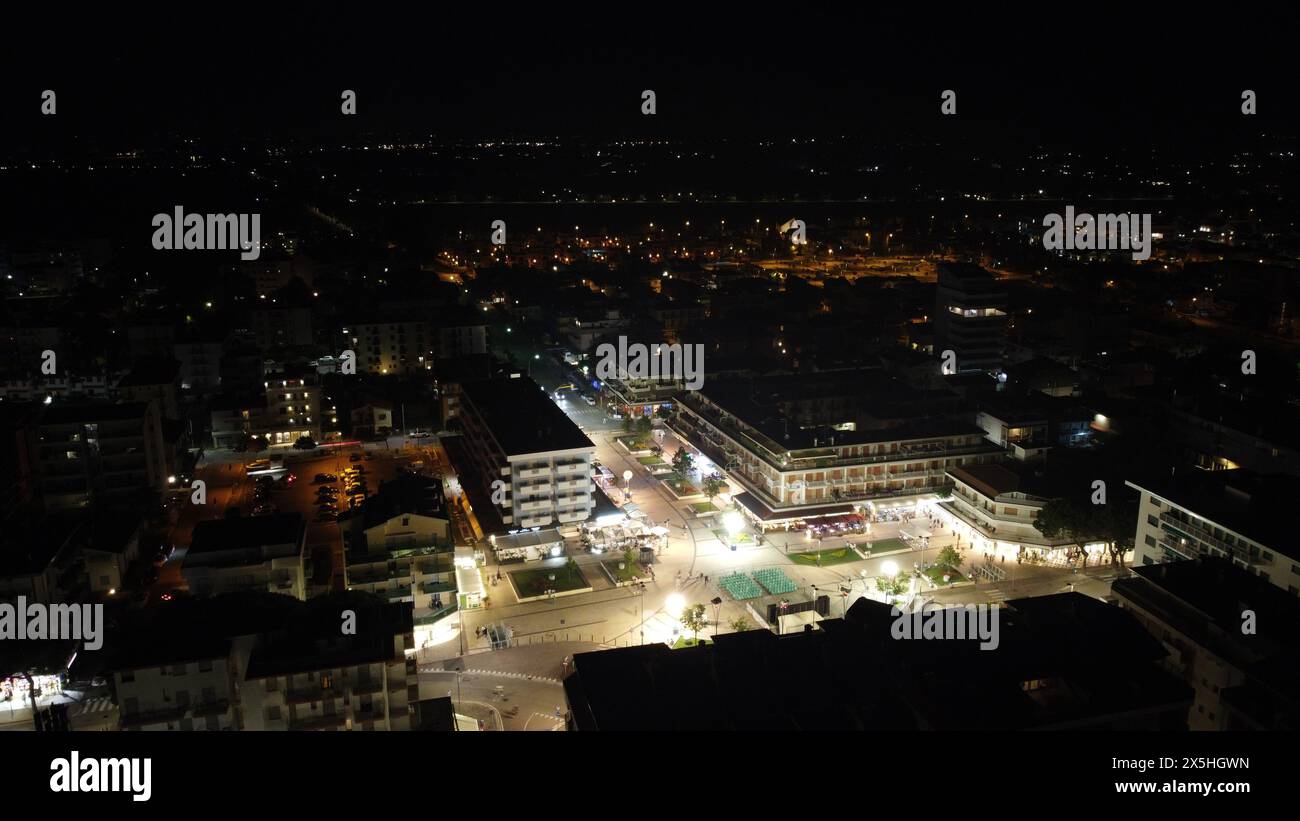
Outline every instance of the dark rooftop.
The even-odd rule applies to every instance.
[[[1167,651],[1126,612],[1079,593],[1015,600],[1000,609],[999,649],[981,652],[977,641],[904,641],[891,638],[891,609],[877,602],[858,600],[844,619],[822,620],[817,629],[781,636],[762,629],[717,636],[713,644],[675,650],[659,644],[574,655],[574,672],[564,681],[576,725],[582,730],[874,729],[973,729],[1126,728],[1139,715],[1158,717],[1136,726],[1184,727],[1193,692],[1160,666]]]
[[[512,456],[559,450],[594,448],[593,444],[567,416],[531,378],[523,377],[515,379],[493,379],[465,382],[462,387],[463,393],[486,422],[493,436],[508,455]]]
[[[148,408],[147,403],[134,402],[117,404],[105,403],[96,403],[69,405],[53,404],[47,407],[42,417],[42,424],[47,425],[93,423],[139,419],[143,418]]]
[[[1243,469],[1222,471],[1187,470],[1174,477],[1144,478],[1130,479],[1131,483],[1185,508],[1198,516],[1253,540],[1265,547],[1281,551],[1288,550],[1294,541],[1294,526],[1289,520],[1290,508],[1300,496],[1300,477],[1280,474],[1262,475]]]
[[[381,484],[375,494],[366,499],[363,506],[363,527],[370,528],[403,514],[414,514],[433,517],[448,518],[439,479],[407,473]]]
[[[205,520],[198,523],[195,527],[187,556],[210,552],[245,549],[271,545],[299,543],[305,532],[305,525],[302,515],[295,513],[278,513],[273,515]]]

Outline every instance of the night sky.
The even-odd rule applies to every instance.
[[[1033,11],[1016,23],[992,22],[985,15],[937,13],[912,19],[864,11],[815,11],[750,4],[735,11],[701,11],[699,5],[632,9],[569,6],[525,13],[505,4],[410,14],[330,14],[313,8],[179,17],[173,7],[129,21],[118,16],[46,22],[15,16],[7,33],[0,90],[5,143],[20,146],[87,137],[127,144],[167,133],[201,133],[207,137],[326,136],[406,130],[448,136],[770,136],[865,133],[888,139],[909,134],[1044,141],[1214,140],[1232,137],[1245,125],[1238,110],[1243,87],[1260,93],[1259,113],[1250,127],[1294,131],[1297,98],[1287,57],[1292,53],[1292,18],[1236,16],[1207,24],[1178,23],[1170,17],[1077,8],[1067,22]],[[39,115],[39,93],[46,87],[59,92],[59,120]],[[949,87],[959,92],[957,118],[939,117],[939,93]],[[357,90],[360,114],[349,119],[339,115],[340,90]],[[658,116],[640,116],[640,91],[649,87],[658,93]]]

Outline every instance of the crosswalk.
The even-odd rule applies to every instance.
[[[995,586],[993,587],[988,587],[983,590],[989,601],[993,602],[1002,603],[1009,600],[1011,597],[999,588]]]
[[[461,671],[464,675],[479,675],[504,677],[558,685],[563,684],[559,679],[551,677],[513,672],[484,670],[485,669],[468,668]],[[438,673],[451,672],[440,666],[423,666],[418,669],[423,673]]]
[[[117,708],[109,697],[98,697],[79,703],[71,713],[72,716],[91,715],[109,713]]]

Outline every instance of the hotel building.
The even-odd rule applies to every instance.
[[[969,422],[935,418],[858,430],[856,421],[807,429],[789,421],[789,417],[824,416],[823,412],[809,407],[779,417],[768,415],[743,393],[719,390],[717,383],[697,392],[681,392],[675,397],[677,412],[664,423],[675,434],[709,459],[745,490],[734,499],[760,528],[788,526],[807,519],[859,511],[874,512],[880,505],[920,499],[939,490],[947,482],[947,472],[954,468],[1000,461],[1004,449],[986,439],[982,430]],[[863,418],[861,413],[844,404],[840,415],[846,418]]]
[[[1300,595],[1300,550],[1295,547],[1294,533],[1284,520],[1300,489],[1299,478],[1279,474],[1266,476],[1242,469],[1210,472],[1198,471],[1159,481],[1132,480],[1125,483],[1141,493],[1135,539],[1135,561],[1147,565],[1216,555],[1294,595]]]
[[[478,484],[478,489],[490,498],[494,495],[493,481],[501,481],[492,503],[499,511],[501,520],[509,531],[560,524],[578,523],[587,520],[594,509],[592,470],[595,446],[535,382],[527,377],[466,381],[462,386],[459,412],[469,464],[461,467],[461,482]]]

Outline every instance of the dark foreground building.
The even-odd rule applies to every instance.
[[[977,641],[898,640],[891,637],[890,607],[860,599],[843,618],[820,622],[818,629],[780,637],[764,629],[720,635],[712,645],[674,650],[660,644],[576,655],[565,685],[574,730],[1184,730],[1192,691],[1161,667],[1168,651],[1123,610],[1081,594],[1069,593],[1008,602],[1000,612],[998,649],[983,651]]]
[[[1300,601],[1263,577],[1241,568],[1225,558],[1206,556],[1194,560],[1135,567],[1131,577],[1115,581],[1111,591],[1120,604],[1169,649],[1168,668],[1193,688],[1196,696],[1187,722],[1192,730],[1294,730],[1300,727]]]

